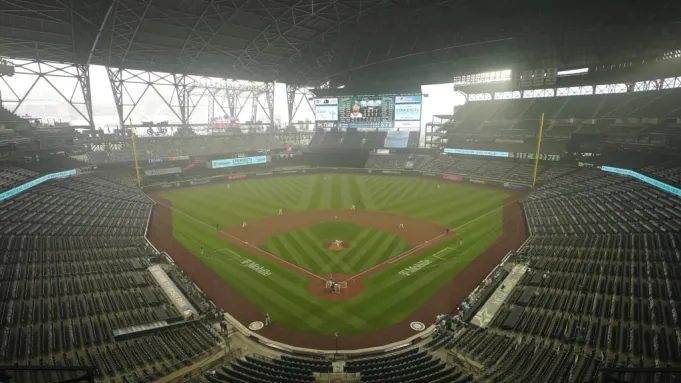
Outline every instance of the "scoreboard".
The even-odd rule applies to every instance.
[[[399,128],[403,130],[420,130],[422,95],[418,94],[406,95],[367,95],[345,96],[326,98],[318,98],[314,100],[316,121],[316,128],[328,129],[333,128],[345,129],[349,128],[366,129],[390,129]]]

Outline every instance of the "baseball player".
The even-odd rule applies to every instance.
[[[282,215],[283,214],[283,210],[281,207],[278,212],[278,215]]]
[[[352,211],[356,210],[356,205],[354,204],[352,205],[350,210]]]
[[[265,326],[269,326],[271,324],[271,320],[269,314],[267,313],[265,313]]]
[[[437,189],[440,189],[440,184],[438,184],[437,187]]]
[[[204,253],[204,248],[202,244],[200,247],[200,252],[202,256]]]
[[[242,228],[245,228],[247,225],[245,221],[243,221],[242,224]]]
[[[399,228],[404,228],[404,224],[400,223],[399,226]]]
[[[219,231],[219,224],[216,223],[216,231]]]
[[[227,189],[230,189],[231,185],[231,184],[228,183],[227,185]]]

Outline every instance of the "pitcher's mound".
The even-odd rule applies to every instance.
[[[329,241],[324,244],[324,247],[330,250],[338,251],[346,249],[350,247],[349,243],[345,241],[340,240],[336,240],[334,241]]]

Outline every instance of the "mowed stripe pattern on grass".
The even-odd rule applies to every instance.
[[[414,311],[468,263],[493,243],[502,232],[502,202],[509,196],[503,191],[455,183],[443,183],[437,189],[437,181],[401,177],[352,175],[313,175],[255,179],[232,183],[228,190],[226,183],[164,192],[162,196],[173,203],[173,235],[186,247],[263,311],[269,312],[273,319],[290,328],[314,333],[331,334],[337,330],[345,334],[371,332],[401,321]],[[224,228],[251,220],[276,214],[280,208],[290,211],[348,208],[359,199],[362,208],[413,216],[453,228],[466,240],[463,248],[438,256],[443,258],[456,256],[455,262],[442,261],[442,266],[426,268],[409,276],[402,276],[399,272],[447,246],[458,247],[458,238],[431,249],[421,255],[398,262],[365,280],[365,291],[358,297],[344,301],[330,301],[311,296],[305,278],[268,259],[252,255],[227,243],[215,235],[214,224]],[[344,266],[348,270],[367,267],[391,256],[380,250],[388,240],[368,232],[362,242],[351,248]],[[314,233],[302,230],[287,238],[278,239],[272,246],[298,255],[295,262],[306,268],[324,270],[331,268],[302,247],[313,242]],[[242,260],[250,260],[270,271],[269,275],[262,275],[244,266]],[[200,255],[200,246],[205,248],[205,255]]]
[[[399,236],[346,222],[329,222],[271,237],[262,249],[306,269],[318,275],[339,274],[353,275],[385,261],[408,250],[409,246]],[[330,250],[324,247],[327,243],[336,240],[346,241],[351,246],[343,250]]]

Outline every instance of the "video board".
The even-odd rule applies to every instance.
[[[416,130],[420,129],[422,106],[422,95],[360,95],[318,98],[314,100],[316,121],[316,127],[324,129],[338,128],[343,129],[351,128],[362,129],[395,129]]]

